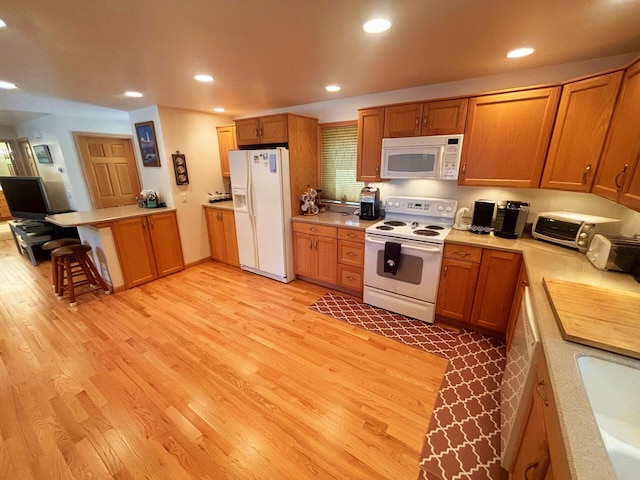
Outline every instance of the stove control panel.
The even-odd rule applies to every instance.
[[[400,196],[390,196],[386,199],[385,206],[386,213],[398,213],[435,217],[454,218],[457,208],[457,200]]]

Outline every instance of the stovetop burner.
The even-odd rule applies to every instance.
[[[381,226],[377,226],[376,229],[381,230],[386,230],[384,231],[393,230],[393,228],[392,226],[384,225],[379,225]]]
[[[384,224],[393,227],[397,227],[406,226],[406,223],[401,221],[385,221]]]
[[[442,230],[445,228],[439,225],[428,225],[424,227],[425,229],[434,230]]]
[[[441,234],[437,231],[425,229],[419,229],[421,230],[416,230],[415,229],[414,234],[424,236],[437,236]]]

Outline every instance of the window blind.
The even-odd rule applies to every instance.
[[[357,125],[323,127],[321,131],[322,167],[322,198],[324,199],[359,202],[360,190],[364,187],[364,183],[356,181],[357,157]]]

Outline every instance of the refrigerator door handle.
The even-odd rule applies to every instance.
[[[251,162],[248,162],[247,169],[247,184],[246,188],[247,202],[247,207],[250,221],[252,228],[254,256],[256,265],[255,268],[260,269],[260,262],[258,246],[257,229],[254,205],[254,197],[255,191],[253,185]]]

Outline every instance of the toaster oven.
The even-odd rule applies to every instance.
[[[617,237],[609,237],[602,235],[595,235],[586,255],[589,260],[595,267],[600,269],[630,273],[635,276],[640,275],[640,238],[636,237],[629,238]]]
[[[577,249],[581,252],[586,253],[593,238],[596,234],[615,236],[619,234],[622,222],[618,219],[590,215],[565,211],[554,211],[552,212],[542,212],[537,215],[532,227],[532,236],[537,239],[542,240]]]

